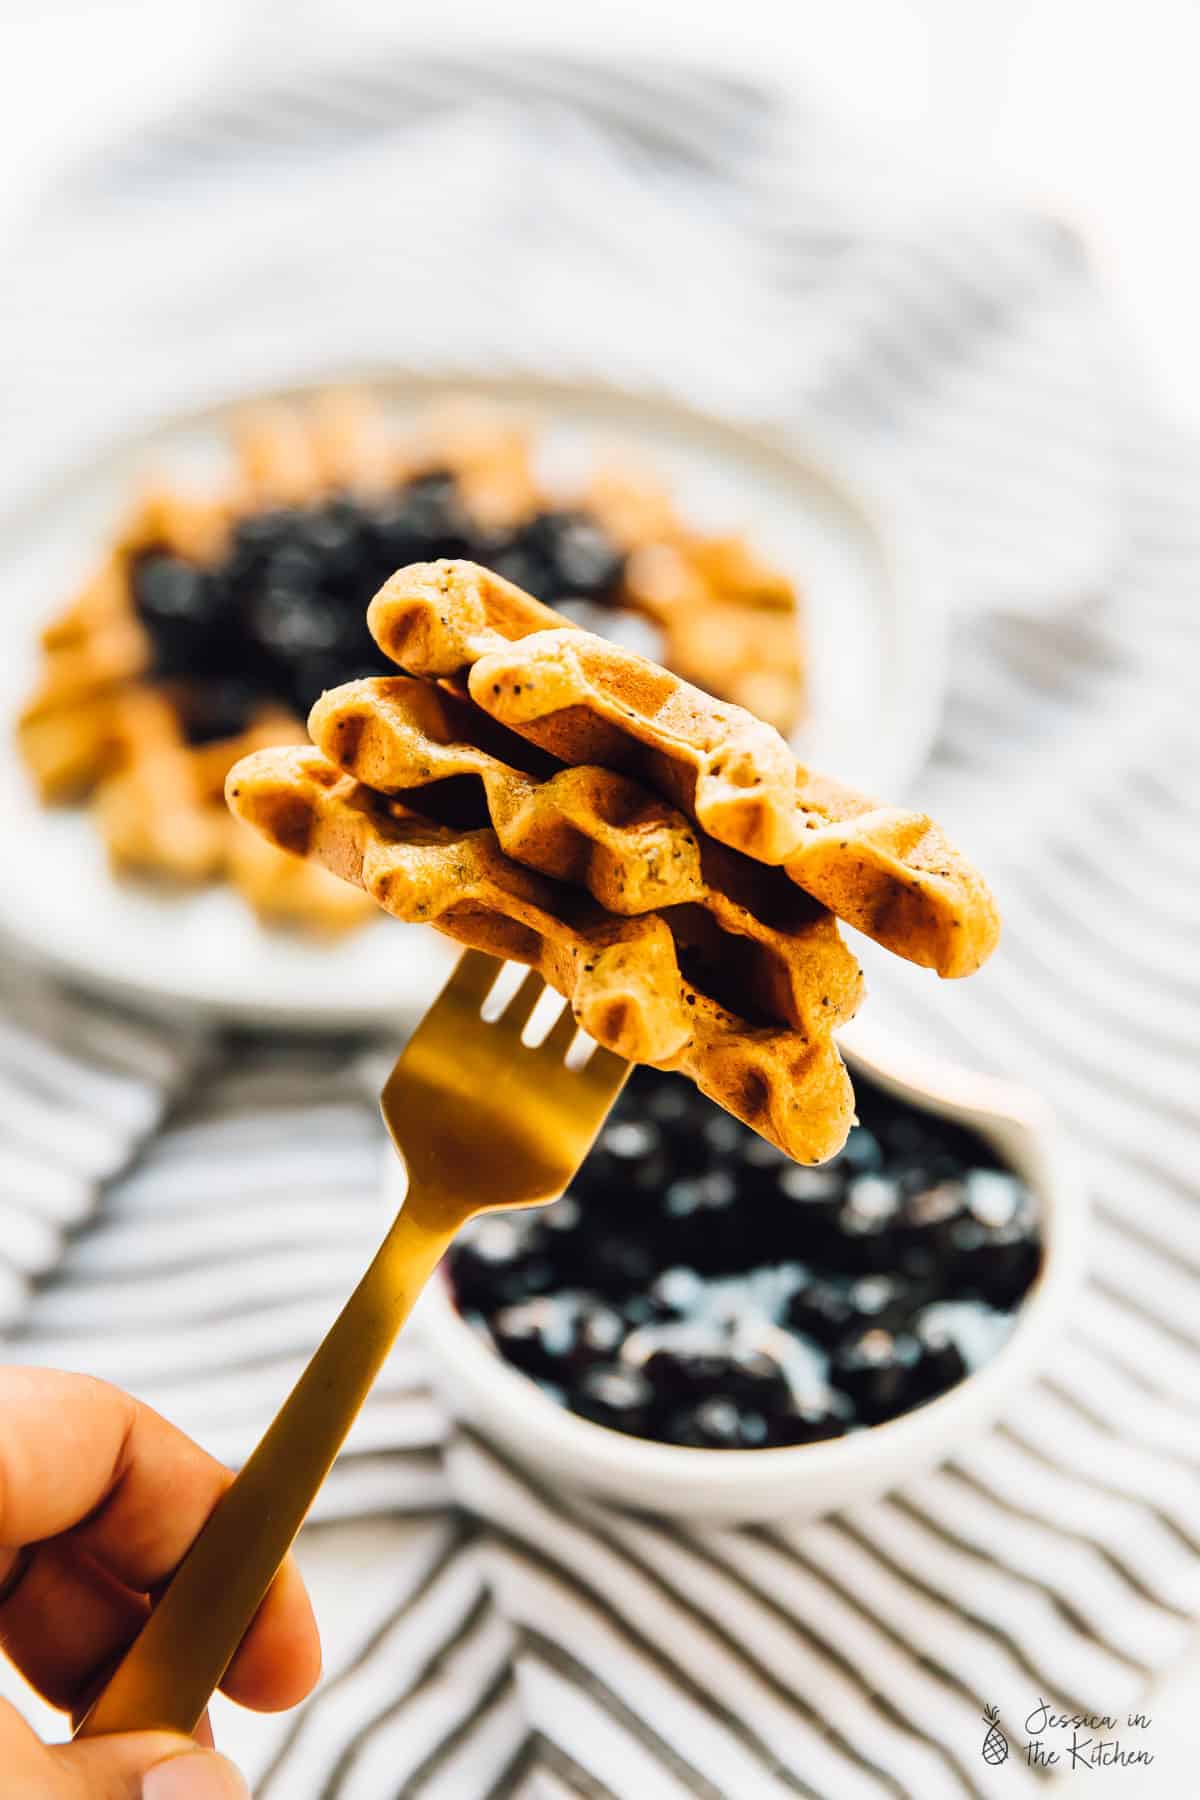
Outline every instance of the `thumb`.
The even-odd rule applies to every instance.
[[[214,1751],[197,1746],[192,1739],[161,1732],[142,1732],[99,1736],[56,1748],[53,1754],[61,1772],[61,1787],[48,1785],[44,1791],[47,1800],[74,1800],[250,1800],[249,1789],[235,1765]]]

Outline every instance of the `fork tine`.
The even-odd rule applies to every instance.
[[[562,1063],[575,1038],[579,1028],[569,1002],[564,1002],[561,1013],[540,1047],[542,1052],[556,1063]]]
[[[526,970],[521,983],[496,1022],[515,1035],[520,1035],[545,991],[545,982],[531,970]]]
[[[477,949],[466,949],[460,957],[451,975],[449,984],[456,998],[480,1011],[503,966],[493,957]]]
[[[580,1074],[591,1084],[613,1094],[620,1089],[631,1070],[632,1065],[614,1053],[597,1045]]]

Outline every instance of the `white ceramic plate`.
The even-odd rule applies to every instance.
[[[307,1027],[378,1026],[414,1015],[439,987],[454,949],[434,933],[384,920],[333,946],[261,928],[236,896],[220,886],[180,896],[113,879],[86,811],[45,811],[35,799],[12,745],[12,722],[35,673],[37,629],[82,578],[146,468],[200,477],[223,466],[228,404],[115,446],[91,466],[66,476],[18,519],[0,525],[0,579],[7,647],[0,676],[0,806],[8,822],[9,855],[0,863],[0,930],[20,951],[88,985],[155,1008],[198,1010],[237,1020]],[[606,447],[626,447],[672,481],[684,516],[713,529],[745,529],[755,544],[793,573],[803,591],[810,672],[810,715],[796,746],[813,763],[870,790],[897,796],[922,764],[937,725],[942,693],[943,611],[928,558],[909,527],[817,446],[803,456],[683,409],[591,388],[482,383],[475,387],[537,413],[545,474],[567,485]],[[374,383],[400,418],[428,403],[432,384],[397,378]]]

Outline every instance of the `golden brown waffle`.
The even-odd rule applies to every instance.
[[[133,607],[130,564],[152,546],[204,564],[223,554],[231,524],[241,511],[307,499],[347,480],[352,467],[360,484],[380,475],[376,415],[349,396],[332,394],[305,413],[266,408],[246,415],[241,424],[238,471],[225,491],[206,497],[163,486],[151,486],[140,497],[96,572],[42,634],[43,658],[38,685],[18,718],[18,742],[43,799],[53,802],[96,795],[98,820],[116,866],[179,881],[206,879],[225,866],[222,794],[224,776],[237,757],[262,739],[255,735],[197,749],[187,744],[168,691],[148,684],[152,647]],[[312,889],[318,926],[346,907],[334,885],[310,879],[291,881],[297,898]],[[246,879],[236,881],[255,905],[260,888],[248,866],[263,874],[263,859],[249,854]],[[298,721],[273,708],[277,740],[296,737]]]
[[[853,1094],[836,1048],[826,1035],[806,1040],[797,1030],[754,1027],[695,988],[680,971],[675,938],[659,913],[616,918],[583,893],[510,860],[491,828],[467,829],[432,820],[344,775],[315,750],[284,748],[258,752],[237,764],[226,789],[233,812],[285,851],[314,859],[344,879],[358,884],[384,909],[403,920],[429,923],[458,940],[495,956],[530,964],[569,1001],[578,1020],[595,1039],[623,1057],[685,1072],[704,1092],[798,1160],[815,1163],[837,1152],[852,1121]]]
[[[241,509],[300,504],[333,489],[376,490],[434,470],[453,473],[466,508],[482,524],[499,530],[515,526],[536,510],[540,496],[534,475],[529,434],[521,425],[492,408],[463,399],[447,401],[429,411],[408,439],[399,442],[385,429],[381,414],[360,393],[337,391],[316,396],[307,408],[279,405],[257,407],[241,414],[234,431]]]
[[[699,538],[679,531],[674,538],[636,548],[627,559],[623,587],[625,601],[654,620],[664,635],[663,661],[681,678],[721,695],[784,732],[795,724],[804,685],[795,591],[778,570],[757,558],[741,538]]]
[[[229,832],[226,854],[226,871],[233,886],[245,897],[259,918],[269,925],[334,936],[355,930],[378,914],[374,902],[359,888],[348,884],[315,862],[300,859],[277,847],[241,821],[229,816],[222,800]]]
[[[543,628],[544,609],[497,576],[470,563],[417,564],[393,577],[373,600],[367,618],[382,649],[413,676],[456,681],[494,719],[569,765],[597,764],[638,778],[696,820],[704,832],[754,860],[783,867],[791,879],[835,913],[898,954],[950,977],[969,974],[988,957],[998,937],[999,916],[986,884],[927,816],[881,805],[799,766],[779,734],[752,715],[708,695],[640,656],[574,628]]]
[[[832,916],[778,871],[756,865],[698,833],[683,815],[631,779],[595,766],[563,767],[496,725],[473,703],[407,677],[364,679],[326,693],[310,713],[309,734],[326,757],[374,791],[404,797],[409,807],[444,818],[449,805],[459,822],[492,827],[506,856],[543,874],[584,888],[609,912],[625,917],[663,910],[701,986],[710,993],[734,992],[765,1016],[789,1023],[809,1035],[835,1028],[852,1017],[861,997],[861,973],[842,941]]]
[[[148,675],[153,651],[132,604],[130,565],[141,552],[154,547],[205,565],[223,554],[232,522],[243,512],[311,500],[338,486],[371,486],[390,477],[395,451],[383,434],[378,414],[355,395],[331,392],[303,411],[283,407],[254,409],[241,416],[235,434],[238,466],[226,487],[214,495],[198,495],[159,484],[141,495],[94,575],[42,634],[43,659],[39,680],[18,721],[18,741],[44,800],[58,801],[87,795],[123,751],[114,705],[118,697]],[[161,872],[178,876],[186,856],[166,859]],[[145,843],[166,841],[162,832],[150,828]],[[186,749],[178,732],[175,753]]]
[[[234,424],[233,437],[237,466],[234,488],[237,511],[245,512],[277,506],[302,505],[334,490],[369,491],[386,488],[401,471],[397,448],[378,409],[356,391],[331,390],[316,396],[303,408],[280,404],[246,409]]]
[[[718,694],[782,732],[792,729],[797,717],[796,699],[801,678],[797,625],[791,614],[752,611],[747,607],[711,601],[693,614],[677,614],[664,629],[663,661],[686,681]]]
[[[484,403],[457,396],[431,408],[420,423],[408,455],[409,473],[442,468],[453,473],[467,510],[486,527],[502,531],[516,526],[534,514],[542,498],[533,465],[532,436],[525,422]]]
[[[794,727],[801,712],[804,693],[804,665],[796,588],[781,571],[758,556],[740,535],[704,536],[688,529],[676,515],[667,493],[645,470],[608,465],[595,472],[586,491],[584,502],[628,553],[622,584],[622,602],[652,619],[663,635],[662,661],[681,677],[740,705],[785,733]]]
[[[681,525],[667,488],[646,465],[609,458],[593,470],[586,484],[582,498],[589,512],[600,521],[613,539],[627,552],[632,553],[646,546],[673,542],[681,531]]]
[[[181,733],[178,709],[164,691],[146,684],[123,690],[111,708],[115,766],[96,788],[97,820],[115,870],[192,885],[224,874],[264,920],[336,933],[362,923],[374,910],[367,897],[317,866],[289,856],[231,817],[223,797],[227,772],[240,757],[265,746],[304,741],[298,722],[285,712],[265,707],[249,730],[237,736],[191,747]]]
[[[189,884],[213,878],[224,865],[228,835],[227,825],[197,775],[196,763],[182,735],[176,708],[162,692],[148,685],[130,687],[116,697],[111,708],[115,767],[98,785],[96,804],[97,820],[115,870],[121,873],[151,874]]]
[[[402,569],[379,591],[367,613],[375,641],[403,670],[423,678],[465,678],[472,697],[488,713],[566,763],[595,763],[642,779],[691,816],[715,839],[769,864],[782,862],[799,838],[794,802],[795,760],[774,729],[729,704],[718,702],[644,658],[570,626],[499,576],[468,562],[441,562]]]
[[[18,741],[44,800],[70,799],[88,792],[114,761],[119,749],[116,698],[147,672],[151,657],[150,643],[133,609],[128,571],[134,556],[152,544],[201,560],[220,553],[231,517],[228,504],[154,487],[142,495],[96,573],[42,634],[43,660],[39,682],[18,721]]]

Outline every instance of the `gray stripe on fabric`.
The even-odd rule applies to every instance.
[[[811,1796],[811,1790],[797,1774],[785,1768],[768,1746],[695,1677],[671,1661],[644,1630],[606,1597],[597,1585],[529,1541],[492,1523],[488,1534],[500,1549],[550,1578],[581,1607],[598,1615],[652,1665],[660,1674],[729,1734],[739,1746],[783,1787],[801,1796]],[[635,1734],[677,1772],[688,1764],[668,1746],[661,1746],[648,1721],[639,1719]],[[628,1725],[628,1717],[637,1717],[621,1702],[605,1707]],[[688,1778],[702,1782],[697,1792],[709,1792],[708,1782],[695,1774]],[[528,1637],[531,1628],[524,1622],[520,1628],[522,1637]],[[582,1682],[594,1699],[599,1689]],[[564,1665],[557,1659],[554,1665],[562,1671]]]
[[[585,1693],[592,1702],[601,1708],[648,1752],[663,1764],[675,1778],[700,1800],[724,1800],[722,1790],[711,1783],[703,1773],[660,1737],[646,1719],[632,1709],[563,1645],[529,1626],[523,1626],[520,1633],[521,1653],[539,1658]],[[791,1774],[785,1782],[792,1791],[811,1800],[819,1800],[808,1786]]]
[[[458,1722],[405,1778],[405,1792],[416,1796],[433,1781],[446,1764],[503,1700],[514,1691],[515,1678],[511,1665],[506,1662],[495,1674]]]
[[[868,1533],[842,1515],[835,1519],[836,1528],[847,1536],[867,1554],[884,1565],[898,1578],[936,1604],[956,1613],[966,1624],[994,1639],[1013,1659],[1015,1663],[1038,1687],[1039,1691],[1051,1695],[1059,1709],[1066,1712],[1087,1711],[1087,1707],[1075,1696],[1062,1690],[1057,1679],[1035,1661],[1012,1635],[981,1613],[967,1606],[955,1595],[939,1589],[917,1576],[910,1567],[889,1556]]]
[[[388,1704],[366,1721],[344,1745],[322,1789],[322,1800],[336,1800],[343,1793],[346,1781],[378,1732],[395,1720],[414,1699],[444,1675],[448,1661],[461,1646],[474,1637],[487,1622],[492,1610],[490,1595],[482,1585],[468,1606],[450,1620],[444,1637],[419,1666],[414,1674]],[[501,1673],[505,1681],[511,1681],[511,1667],[506,1663]]]
[[[539,1730],[529,1734],[526,1747],[502,1775],[494,1788],[490,1790],[484,1800],[515,1800],[528,1774],[542,1767],[553,1773],[564,1785],[570,1795],[582,1800],[623,1800],[621,1796],[586,1769],[564,1748]]]
[[[855,1744],[769,1666],[738,1642],[737,1635],[677,1582],[670,1579],[606,1525],[598,1508],[581,1513],[579,1507],[571,1506],[572,1516],[582,1517],[593,1534],[628,1561],[675,1606],[692,1615],[701,1626],[742,1662],[755,1678],[808,1721],[835,1750],[900,1796],[903,1791],[889,1771]],[[678,1550],[711,1568],[755,1605],[772,1612],[786,1628],[809,1644],[818,1655],[833,1661],[829,1648],[783,1607],[774,1606],[733,1568],[680,1528],[658,1519],[639,1518],[630,1522],[668,1538]],[[864,1700],[887,1717],[869,1683],[849,1663],[840,1666],[859,1689]],[[919,1731],[906,1727],[913,1737],[926,1742]]]
[[[631,1567],[643,1581],[688,1618],[698,1631],[700,1646],[708,1639],[720,1643],[752,1676],[817,1727],[839,1753],[891,1786],[891,1777],[841,1737],[774,1674],[706,1612],[589,1512],[585,1522],[572,1502],[545,1489],[537,1479],[475,1433],[463,1429],[478,1457],[502,1469],[508,1480],[534,1502],[602,1542],[608,1554]],[[485,1510],[482,1515],[490,1533],[514,1552],[523,1554],[604,1616],[709,1711],[739,1736],[778,1773],[773,1751],[733,1715],[707,1685],[702,1685],[673,1667],[643,1629],[590,1579],[575,1573],[563,1559],[552,1555],[542,1542],[521,1535],[511,1526],[501,1525]],[[828,1646],[813,1639],[800,1621],[785,1613],[788,1627],[828,1656]],[[887,1710],[848,1664],[846,1670],[872,1703]],[[700,1546],[681,1538],[682,1546],[703,1561]],[[897,1717],[892,1721],[919,1738],[919,1730]],[[723,1573],[740,1585],[737,1575],[721,1566]]]
[[[1147,1666],[1114,1645],[1067,1599],[1055,1588],[1005,1564],[1018,1580],[1027,1582],[1046,1598],[1071,1629],[1083,1637],[1102,1645],[1108,1654],[1145,1674]],[[892,1495],[893,1503],[909,1512],[924,1528],[936,1532],[961,1551],[978,1556],[985,1562],[991,1560],[970,1533],[946,1522],[904,1492]],[[975,1486],[968,1478],[957,1472],[958,1479],[966,1486]],[[986,1497],[990,1504],[994,1497],[988,1492]]]
[[[269,1764],[258,1777],[255,1789],[260,1797],[269,1794],[306,1734],[330,1712],[336,1713],[340,1695],[372,1658],[400,1622],[436,1587],[474,1535],[461,1519],[450,1521],[444,1540],[431,1559],[417,1571],[416,1579],[336,1671],[324,1679],[309,1705],[293,1714]]]

